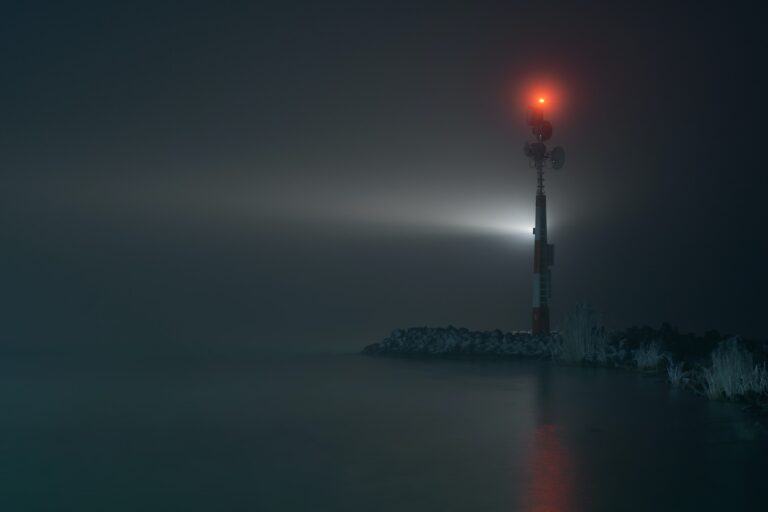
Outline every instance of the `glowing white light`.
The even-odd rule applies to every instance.
[[[513,234],[524,235],[528,235],[532,236],[534,227],[533,225],[525,224],[510,224],[508,227],[508,231]]]
[[[501,222],[493,223],[489,222],[487,225],[488,230],[501,234],[520,236],[533,236],[533,225],[523,222]]]

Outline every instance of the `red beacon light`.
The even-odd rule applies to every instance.
[[[544,115],[543,108],[545,101],[545,97],[538,97],[538,99],[528,106],[526,118],[527,118],[527,124],[534,127],[543,123],[544,122]]]

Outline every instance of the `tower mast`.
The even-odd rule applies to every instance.
[[[549,153],[544,142],[552,137],[552,124],[544,119],[543,106],[544,100],[542,97],[537,105],[530,107],[528,111],[527,122],[532,128],[532,132],[536,139],[534,143],[526,143],[524,150],[536,169],[537,175],[537,190],[535,204],[534,251],[533,274],[532,335],[550,334],[550,319],[549,304],[551,296],[551,272],[550,268],[554,263],[554,246],[548,243],[547,232],[546,197],[544,190],[544,168],[547,161],[555,169],[561,168],[564,162],[564,151],[559,146]]]

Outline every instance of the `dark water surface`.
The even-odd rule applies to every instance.
[[[667,387],[662,381],[628,372],[564,367],[540,362],[481,363],[376,359],[353,355],[204,357],[124,362],[40,361],[18,356],[0,364],[0,511],[65,510],[136,511],[140,510],[367,511],[650,511],[767,510],[768,439],[754,417],[735,405],[711,402]]]

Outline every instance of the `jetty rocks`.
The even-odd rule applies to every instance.
[[[558,357],[562,344],[559,334],[541,335],[534,336],[529,332],[519,332],[505,333],[499,330],[487,331],[471,331],[467,329],[450,326],[445,328],[417,327],[395,330],[382,341],[367,346],[363,349],[362,354],[377,356],[450,356],[454,355],[469,356],[522,356],[546,358]]]

